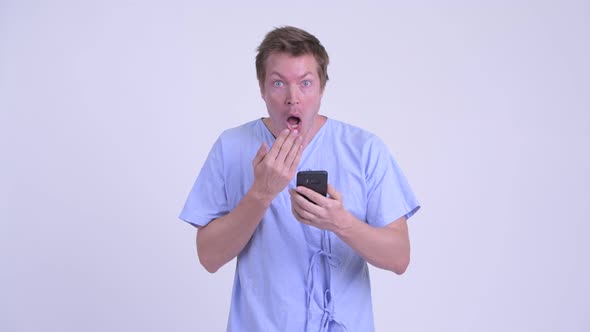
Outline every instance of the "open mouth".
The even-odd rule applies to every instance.
[[[298,117],[294,116],[290,116],[287,120],[287,124],[289,129],[292,130],[294,130],[298,128],[301,121],[302,120]]]

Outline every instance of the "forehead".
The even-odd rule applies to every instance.
[[[318,75],[318,65],[314,56],[310,54],[306,54],[298,56],[294,56],[284,53],[273,53],[266,59],[265,68],[266,76],[274,74],[278,74],[282,76],[300,76],[309,72],[313,75]]]

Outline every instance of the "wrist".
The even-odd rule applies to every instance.
[[[252,200],[257,202],[261,204],[266,208],[269,206],[274,198],[275,197],[271,195],[252,186],[248,191],[245,196],[250,198]]]
[[[339,218],[337,223],[332,231],[334,233],[338,236],[342,238],[349,237],[354,231],[354,225],[358,220],[350,212],[346,211],[346,213],[344,213],[342,218]]]

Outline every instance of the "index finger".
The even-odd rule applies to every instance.
[[[306,187],[302,186],[299,186],[295,188],[297,192],[307,197],[319,206],[322,206],[321,202],[325,199],[326,199],[326,197]]]
[[[289,160],[289,155],[293,156],[293,154],[297,152],[298,148],[298,144],[296,144],[297,140],[302,137],[297,130],[294,130],[289,133],[288,137],[284,140],[276,160],[283,162],[284,161],[289,167],[292,161],[293,160]],[[295,151],[292,153],[290,152]]]
[[[289,128],[285,128],[279,135],[275,140],[275,141],[272,145],[269,152],[268,151],[267,157],[271,160],[275,160],[284,142],[288,136],[290,132]]]

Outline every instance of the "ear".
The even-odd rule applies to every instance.
[[[321,86],[320,89],[320,98],[323,98],[323,95],[327,85],[327,81],[322,88]]]
[[[262,99],[265,101],[266,101],[264,91],[264,85],[260,83],[259,84],[260,94]]]

